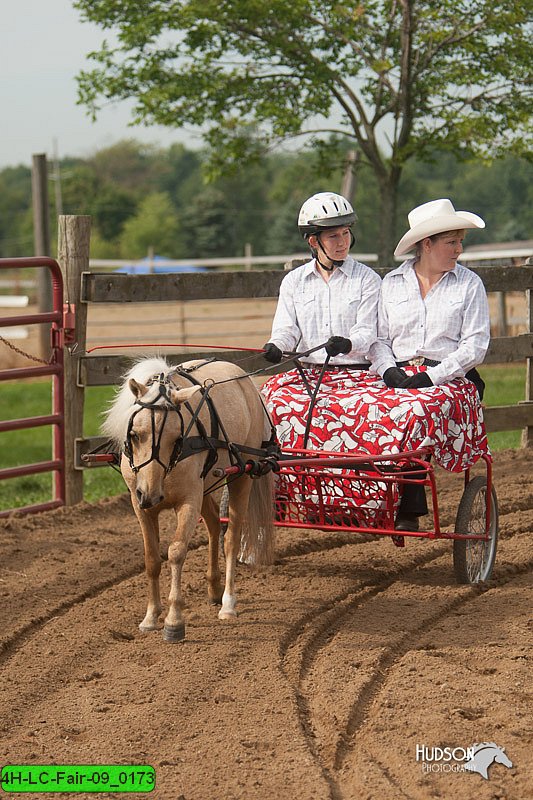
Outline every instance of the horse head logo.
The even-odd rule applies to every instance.
[[[503,765],[508,768],[513,766],[512,762],[505,753],[504,748],[499,747],[494,743],[475,743],[472,748],[473,754],[470,760],[464,764],[466,770],[479,773],[483,778],[488,779],[488,768],[495,762]]]

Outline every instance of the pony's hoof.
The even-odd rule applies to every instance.
[[[176,626],[169,626],[165,625],[163,629],[163,637],[164,641],[171,643],[176,643],[185,639],[185,625],[182,623]]]
[[[138,627],[141,632],[144,633],[149,633],[155,631],[153,630],[157,630],[157,626],[153,625],[143,625],[141,622]]]
[[[233,610],[221,609],[218,614],[218,618],[221,620],[235,621],[237,617],[237,612]]]
[[[208,598],[209,605],[214,606],[221,606],[222,604],[222,596],[218,597],[212,597]]]

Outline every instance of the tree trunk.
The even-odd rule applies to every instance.
[[[401,171],[396,168],[385,175],[379,176],[379,184],[380,206],[379,211],[380,217],[378,239],[378,267],[393,267],[395,263],[393,256],[393,252],[397,243],[395,240],[395,227],[397,207],[397,198]]]

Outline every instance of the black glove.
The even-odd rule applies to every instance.
[[[429,376],[426,372],[420,372],[416,374],[407,378],[400,386],[400,388],[419,388],[428,387],[433,385],[433,383]]]
[[[331,358],[340,354],[346,354],[350,352],[352,348],[352,344],[349,339],[341,336],[331,336],[325,346],[326,352]]]
[[[409,377],[401,368],[395,367],[391,367],[384,371],[383,379],[387,387],[392,388],[399,388]]]
[[[266,360],[274,364],[278,363],[282,360],[283,354],[281,350],[272,342],[267,342],[263,347],[263,355]]]

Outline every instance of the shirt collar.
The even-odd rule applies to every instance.
[[[399,274],[405,277],[408,275],[410,270],[414,271],[414,267],[416,259],[413,257],[408,259],[401,264],[389,274],[394,275]],[[445,275],[453,275],[455,280],[457,281],[459,276],[458,273],[459,272],[458,267],[462,266],[457,262],[454,268],[446,273],[441,277],[445,277]]]
[[[351,276],[355,263],[355,262],[352,256],[348,255],[347,257],[341,266],[336,268],[336,270],[339,270],[348,276]],[[318,278],[318,274],[315,268],[315,259],[313,259],[301,267],[304,271],[304,277],[308,278],[307,277],[311,275],[316,275]]]

